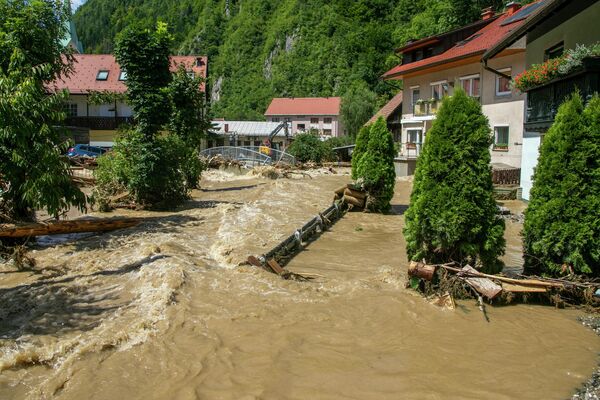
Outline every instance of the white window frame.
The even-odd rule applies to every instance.
[[[500,92],[499,90],[500,84],[500,79],[504,77],[502,77],[498,75],[496,75],[495,84],[495,92],[496,96],[508,96],[512,94],[512,92],[510,89],[507,91]],[[509,67],[507,68],[500,69],[497,71],[503,73],[510,72],[512,77],[512,68]]]
[[[460,84],[462,89],[463,88],[464,90],[464,81],[469,81],[469,90],[467,93],[468,96],[476,98],[479,98],[481,94],[481,79],[480,74],[471,74],[473,75],[464,76],[459,78]],[[471,94],[473,93],[473,80],[477,78],[478,80],[479,78],[479,94],[475,96],[475,95]]]
[[[446,80],[441,80],[443,81],[432,82],[430,83],[431,91],[431,98],[435,100],[434,93],[434,87],[436,87],[437,86],[440,91],[441,97],[436,100],[441,100],[446,96],[448,95],[448,90],[444,91],[444,87],[443,86],[444,84],[448,85],[448,81]]]
[[[414,106],[419,99],[420,101],[420,86],[418,85],[414,86],[412,86],[410,87],[411,95],[411,104],[414,108]],[[417,99],[415,99],[414,92],[415,90],[419,90],[419,98]]]
[[[423,133],[423,129],[421,128],[411,128],[406,130],[406,135],[407,143],[414,144],[421,144],[422,140]],[[415,141],[411,141],[411,133],[415,133]]]
[[[70,102],[65,104],[65,111],[67,118],[77,117],[78,115],[78,105],[79,104]]]
[[[327,125],[328,124],[332,124],[333,120],[332,117],[325,117],[323,121],[323,123]]]
[[[510,145],[510,126],[507,124],[497,124],[493,126],[494,136],[494,141],[493,145],[494,149],[497,146],[502,145],[506,145],[508,148]],[[507,128],[508,132],[507,133],[507,143],[498,143],[498,133],[497,128]]]
[[[126,81],[127,79],[127,75],[126,71],[120,71],[119,77],[119,81]]]

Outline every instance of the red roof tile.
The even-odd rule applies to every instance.
[[[522,19],[512,23],[503,24],[511,15],[505,13],[464,41],[458,43],[444,53],[418,61],[406,64],[401,64],[390,70],[383,75],[383,79],[388,79],[401,78],[404,74],[421,70],[437,65],[465,58],[482,54],[489,48],[499,42],[512,31],[521,26],[528,18]],[[532,3],[523,7],[523,10],[545,0],[539,0],[538,2]]]
[[[124,93],[127,89],[124,81],[120,81],[119,77],[121,70],[113,55],[74,54],[73,72],[67,76],[48,85],[48,90],[62,90],[66,89],[72,94],[86,94],[91,91],[107,91],[120,93]],[[188,70],[194,71],[196,76],[200,76],[206,79],[206,74],[207,58],[204,56],[171,56],[171,71],[175,72],[180,64],[184,64]],[[107,80],[102,81],[96,79],[99,71],[109,71]],[[204,83],[201,89],[204,90]]]
[[[340,111],[341,97],[327,97],[325,98],[274,98],[265,113],[265,115],[275,116],[278,115],[339,115]]]
[[[386,104],[376,113],[373,115],[365,125],[369,125],[376,122],[379,117],[382,116],[386,119],[399,107],[401,106],[403,98],[403,92],[401,91],[397,94]]]

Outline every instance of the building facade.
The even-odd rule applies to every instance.
[[[399,160],[407,164],[404,170],[412,175],[428,131],[431,127],[444,96],[451,96],[456,89],[461,88],[470,96],[481,102],[483,113],[488,117],[493,136],[493,143],[490,147],[492,166],[499,170],[517,170],[521,165],[525,96],[510,87],[511,78],[525,70],[525,52],[524,43],[517,43],[500,53],[485,66],[481,62],[482,55],[490,46],[502,40],[507,34],[527,20],[532,4],[521,8],[517,3],[510,3],[504,13],[496,14],[490,9],[484,10],[481,20],[466,27],[411,43],[397,51],[403,54],[403,63],[386,73],[384,79],[403,79],[404,97],[402,108],[402,128]],[[511,184],[518,184],[514,179]]]
[[[596,0],[546,0],[531,16],[528,21],[510,33],[503,41],[488,49],[483,56],[484,64],[494,59],[500,53],[520,42],[526,44],[525,59],[526,68],[530,68],[535,64],[541,64],[547,60],[561,56],[567,50],[574,49],[579,45],[592,45],[600,41],[600,26],[597,22],[600,12],[600,2]],[[523,152],[521,171],[522,197],[527,201],[533,184],[532,177],[539,155],[539,148],[546,132],[552,124],[559,106],[569,95],[578,90],[586,102],[595,93],[600,91],[600,60],[585,60],[582,67],[566,76],[555,79],[545,84],[527,90],[523,121],[524,125]]]
[[[340,119],[340,113],[341,97],[328,97],[326,98],[274,98],[271,102],[265,113],[266,120],[270,122],[289,122],[291,127],[291,135],[312,131],[316,132],[324,138],[342,136],[346,134]]]
[[[223,146],[258,147],[267,145],[278,150],[284,151],[291,142],[293,137],[290,126],[288,123],[287,133],[281,122],[247,121],[214,120],[206,142],[206,147],[209,148]]]
[[[73,71],[68,75],[48,85],[46,89],[50,92],[65,90],[69,91],[69,98],[65,106],[67,116],[66,125],[71,134],[72,139],[77,143],[81,143],[104,147],[112,147],[117,130],[120,126],[134,123],[132,108],[123,99],[127,89],[126,84],[127,74],[120,68],[113,55],[74,54]],[[207,60],[206,56],[172,56],[170,69],[174,73],[182,64],[191,76],[206,78]],[[94,101],[94,97],[99,98],[96,94],[103,94],[102,98],[112,98],[111,102],[101,103]],[[198,89],[205,91],[204,84]]]

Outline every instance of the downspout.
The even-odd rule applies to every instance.
[[[482,61],[482,65],[485,70],[492,72],[492,73],[505,78],[505,79],[512,80],[512,77],[501,72],[492,68],[487,65],[488,60],[487,59],[483,59]]]

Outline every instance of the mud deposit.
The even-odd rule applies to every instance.
[[[317,278],[311,283],[290,282],[251,267],[237,266],[249,255],[260,255],[330,203],[333,189],[349,181],[347,174],[272,180],[211,170],[189,204],[173,213],[118,213],[152,218],[136,228],[59,243],[46,241],[31,254],[37,259],[36,273],[15,271],[8,266],[0,267],[0,399],[454,399],[565,399],[590,376],[597,362],[600,338],[577,322],[580,312],[528,305],[488,308],[489,324],[472,302],[461,303],[456,311],[438,309],[403,287],[407,262],[401,233],[411,182],[398,180],[392,215],[350,213],[291,262],[290,270],[312,274]],[[519,226],[507,224],[508,267],[519,269]]]

